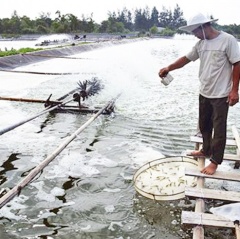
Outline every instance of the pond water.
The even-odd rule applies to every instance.
[[[192,63],[184,68],[171,73],[174,79],[168,87],[161,84],[158,75],[159,69],[186,53],[197,39],[177,37],[173,39],[151,39],[120,45],[115,45],[74,55],[82,59],[53,59],[17,68],[16,70],[43,72],[70,72],[78,74],[56,76],[48,75],[21,74],[0,72],[0,96],[45,99],[52,93],[52,99],[56,99],[77,87],[77,82],[96,77],[103,83],[104,89],[97,95],[90,97],[85,104],[92,105],[103,105],[118,94],[122,93],[116,103],[115,114],[110,116],[100,116],[72,142],[29,184],[23,189],[19,197],[16,197],[0,210],[0,238],[78,238],[148,239],[152,238],[167,239],[192,238],[191,229],[183,228],[181,224],[181,210],[194,210],[194,201],[186,199],[164,202],[155,202],[145,198],[136,193],[133,183],[133,175],[144,163],[161,157],[181,155],[183,151],[194,148],[188,137],[196,133],[198,114],[198,70],[199,62]],[[1,136],[0,147],[0,165],[1,193],[15,185],[57,148],[63,141],[89,119],[92,115],[68,114],[45,114]],[[4,128],[44,109],[42,104],[0,101],[0,128]],[[239,104],[230,109],[228,133],[231,137],[231,124],[239,125]],[[220,186],[209,180],[208,187],[238,188],[235,184],[222,182]],[[221,167],[227,170],[232,169],[233,163],[224,163]],[[218,238],[230,238],[231,232],[225,232],[225,237],[220,234]],[[208,238],[212,238],[213,232],[210,230]]]

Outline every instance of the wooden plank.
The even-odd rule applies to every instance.
[[[204,225],[202,226],[216,227],[231,228],[235,228],[234,223],[231,221],[223,217],[208,213],[202,213],[186,211],[182,211],[181,220],[182,224],[187,224],[193,226]]]
[[[229,191],[217,190],[201,188],[191,187],[186,187],[185,190],[185,195],[190,197],[199,198],[214,199],[219,200],[236,202],[240,202],[240,192]]]
[[[230,154],[224,154],[224,160],[235,161],[240,161],[240,155]],[[205,158],[203,157],[195,157],[188,155],[194,150],[187,150],[181,154],[187,157],[200,158]]]
[[[224,154],[224,160],[235,161],[240,161],[240,155],[228,154]]]
[[[204,227],[200,225],[198,225],[194,227],[193,230],[193,239],[204,239]]]
[[[38,99],[25,98],[21,98],[5,97],[0,97],[0,100],[16,101],[23,102],[39,103],[46,103],[46,100]],[[59,104],[63,102],[60,101],[49,101],[49,104]]]
[[[232,132],[236,141],[237,147],[237,155],[240,156],[240,139],[238,131],[236,127],[237,126],[232,126]],[[239,160],[235,162],[235,164],[234,168],[238,169],[240,166],[240,160]]]
[[[203,226],[200,225],[193,228],[193,239],[204,239],[204,230]],[[198,198],[197,200],[196,198],[195,211],[195,212],[199,213],[203,213],[205,210],[205,202],[202,198]],[[198,177],[197,180],[197,187],[200,189],[204,188],[205,180],[206,179],[202,177]],[[198,166],[199,170],[205,166],[205,158],[200,158],[198,161]]]
[[[198,143],[202,143],[203,142],[202,137],[196,136],[191,136],[190,139],[192,142]],[[226,144],[228,146],[236,146],[237,145],[235,140],[233,139],[227,139]]]
[[[187,169],[186,167],[185,171],[185,175],[192,176],[207,178],[216,179],[227,180],[232,181],[236,181],[240,182],[240,172],[237,173],[231,172],[216,171],[213,175],[209,175],[201,173],[200,170],[194,169]]]
[[[235,138],[238,149],[239,151],[240,149],[240,140],[238,131],[236,127],[236,126],[233,125],[232,128],[232,130],[234,137]]]

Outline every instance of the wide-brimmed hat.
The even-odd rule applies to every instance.
[[[210,22],[214,22],[218,20],[219,19],[212,19],[208,18],[202,14],[200,13],[197,14],[192,17],[187,21],[187,25],[185,26],[180,27],[179,29],[184,31],[191,32],[200,26],[206,23]]]

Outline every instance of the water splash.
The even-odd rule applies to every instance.
[[[72,37],[70,35],[66,34],[51,34],[53,35],[48,35],[42,36],[37,39],[35,43],[36,46],[41,46],[56,45],[70,43],[68,42],[72,41]]]

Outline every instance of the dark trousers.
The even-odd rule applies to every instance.
[[[226,142],[227,128],[227,118],[229,105],[227,102],[227,97],[214,99],[207,98],[200,95],[199,98],[199,126],[203,139],[203,153],[207,156],[211,156],[211,161],[217,164],[221,164],[223,159]]]

